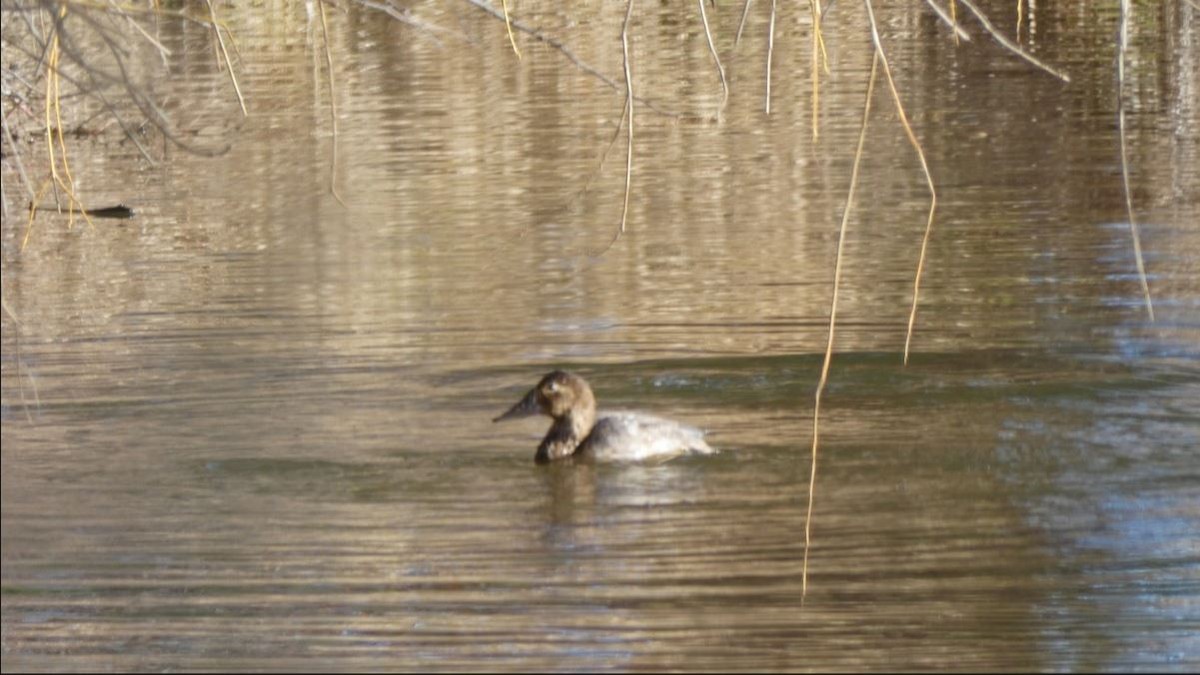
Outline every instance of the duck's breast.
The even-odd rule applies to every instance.
[[[647,414],[620,411],[601,414],[581,450],[591,454],[597,461],[638,461],[654,459],[662,461],[679,455],[688,453],[711,454],[715,452],[704,439],[704,432],[697,428]]]

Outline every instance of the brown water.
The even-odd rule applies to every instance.
[[[813,393],[824,347],[837,234],[870,59],[861,7],[837,2],[826,17],[831,74],[821,91],[820,141],[811,140],[808,11],[780,4],[771,116],[762,114],[767,3],[755,3],[740,46],[732,46],[741,3],[708,7],[733,90],[722,121],[705,121],[721,94],[693,5],[638,4],[631,36],[638,91],[682,118],[635,107],[636,153],[629,232],[601,257],[620,219],[624,138],[580,197],[621,113],[621,96],[525,35],[516,61],[500,23],[466,4],[417,5],[418,16],[449,31],[429,34],[358,9],[329,14],[340,119],[337,181],[348,209],[328,194],[331,131],[319,24],[299,7],[225,7],[243,59],[239,73],[251,113],[243,124],[203,29],[168,25],[157,37],[173,51],[171,77],[156,81],[176,121],[202,142],[236,141],[215,160],[176,152],[152,168],[114,132],[76,147],[73,168],[90,204],[130,203],[139,217],[68,229],[66,217],[41,215],[25,249],[20,187],[5,163],[4,300],[21,322],[3,318],[3,663],[5,670],[850,669],[1199,670],[1200,660],[1200,129],[1197,12],[1186,3],[1145,4],[1135,17],[1127,89],[1133,190],[1158,321],[1146,321],[1120,186],[1112,46],[1118,14],[1108,6],[1029,11],[1022,43],[1073,76],[1067,86],[1000,51],[969,23],[976,41],[956,47],[920,4],[881,11],[883,39],[940,192],[911,364],[899,357],[928,197],[885,90],[879,92],[846,246],[841,318],[823,419],[808,598],[800,600]],[[721,455],[654,465],[533,465],[541,422],[489,423],[551,367],[573,368],[591,379],[603,404],[654,411],[706,427]],[[514,10],[619,81],[621,3],[599,3],[562,14],[518,3]],[[992,3],[993,17],[1012,34],[1012,3]]]

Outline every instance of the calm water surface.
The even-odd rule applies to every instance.
[[[918,2],[880,15],[895,74],[941,192],[911,363],[901,366],[904,329],[928,200],[920,170],[885,93],[878,95],[848,236],[838,339],[824,410],[808,596],[801,602],[801,573],[813,394],[823,352],[837,236],[870,59],[861,7],[839,2],[826,18],[831,72],[820,93],[820,140],[811,139],[808,12],[788,5],[778,23],[771,117],[762,114],[767,9],[755,2],[741,43],[733,49],[740,2],[708,9],[733,90],[719,123],[720,88],[693,6],[638,6],[631,39],[638,91],[682,118],[635,107],[636,157],[628,233],[601,257],[620,220],[624,138],[587,186],[621,114],[621,96],[525,35],[518,63],[498,22],[468,5],[417,5],[418,16],[446,30],[427,33],[362,10],[330,13],[340,140],[336,179],[348,209],[329,195],[331,131],[319,25],[303,8],[228,7],[250,114],[243,123],[202,28],[166,25],[158,38],[174,51],[170,78],[147,66],[177,123],[201,142],[235,141],[214,160],[176,152],[154,168],[111,133],[77,146],[73,167],[90,203],[130,203],[139,217],[68,229],[65,217],[41,216],[23,252],[24,204],[5,164],[4,288],[3,357],[3,662],[5,670],[296,670],[529,669],[550,670],[1200,670],[1200,125],[1196,11],[1185,3],[1145,4],[1134,25],[1128,95],[1133,190],[1158,321],[1146,321],[1120,188],[1112,46],[1118,15],[1106,6],[1031,12],[1022,43],[1073,76],[1069,87],[1011,58],[984,38],[956,47]],[[655,465],[533,465],[543,422],[489,423],[552,367],[576,369],[591,380],[603,405],[651,410],[705,427],[722,454]],[[598,3],[566,16],[518,3],[519,16],[569,43],[582,59],[619,79],[621,3]],[[990,3],[999,23],[1012,32],[1011,3]]]

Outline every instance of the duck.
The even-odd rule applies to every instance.
[[[535,462],[543,464],[570,457],[585,457],[604,462],[664,461],[686,454],[710,455],[717,452],[704,439],[704,431],[695,427],[640,412],[620,411],[597,413],[595,395],[585,379],[570,372],[555,370],[543,376],[537,385],[506,412],[493,419],[493,423],[542,414],[552,417],[553,422],[535,453]]]

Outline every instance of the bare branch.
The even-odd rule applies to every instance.
[[[614,245],[624,233],[626,228],[631,188],[633,153],[634,121],[634,101],[628,42],[628,30],[632,14],[633,0],[627,0],[626,14],[621,33],[626,88],[625,109],[628,123],[627,132],[627,161],[623,207],[620,228],[610,242],[600,253],[601,256]]]
[[[956,41],[961,40],[968,43],[971,39],[970,35],[958,25],[956,18],[942,8],[933,0],[926,0],[927,4],[936,15],[952,30]]]
[[[1064,82],[1070,82],[1069,76],[1062,72],[1046,64],[1029,53],[1000,33],[981,10],[976,6],[972,0],[954,0],[960,2],[972,12],[990,35],[1001,45],[1029,63]]]
[[[1125,54],[1128,44],[1129,17],[1132,9],[1128,0],[1121,0],[1121,19],[1118,44],[1117,73],[1118,77],[1117,90],[1120,154],[1125,203],[1134,247],[1136,265],[1148,315],[1150,321],[1154,323],[1155,317],[1143,257],[1138,226],[1133,211],[1127,151],[1124,99],[1124,88]]]
[[[773,54],[776,14],[776,0],[771,0],[771,10],[768,37],[768,48],[766,58],[765,114],[769,115],[771,106],[771,71]]]
[[[729,91],[724,68],[723,67],[714,44],[704,4],[705,0],[698,0],[698,3],[708,45],[719,74],[723,91],[723,96],[720,110],[723,111],[728,101]]]

